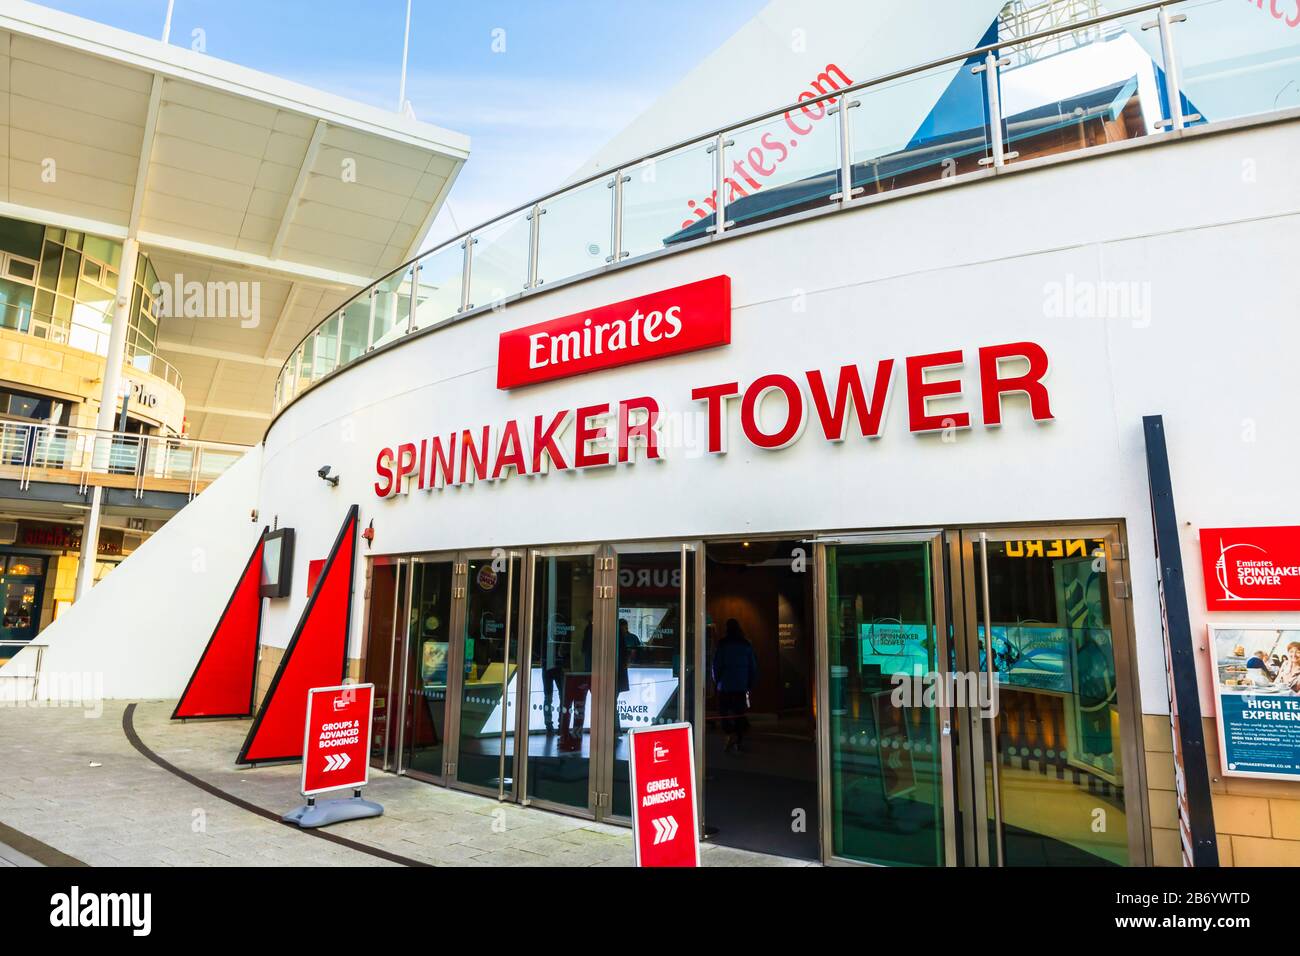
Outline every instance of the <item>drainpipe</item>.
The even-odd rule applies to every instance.
[[[91,451],[92,471],[107,471],[111,456],[111,438],[108,446],[101,449],[100,445],[106,439],[100,433],[113,431],[122,382],[126,340],[138,254],[138,240],[128,237],[123,244],[113,315],[105,363],[95,435]],[[83,525],[74,601],[79,601],[93,586],[97,558],[103,488],[95,482],[90,488],[91,506]]]

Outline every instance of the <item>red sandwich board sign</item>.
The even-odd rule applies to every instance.
[[[374,684],[368,683],[312,688],[308,693],[301,791],[305,797],[328,791],[365,786],[368,782],[369,759],[373,718]]]
[[[629,730],[630,758],[630,776],[635,863],[639,867],[699,867],[699,851],[695,768],[691,723],[676,723]]]

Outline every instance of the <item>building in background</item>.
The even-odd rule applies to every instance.
[[[270,420],[273,382],[289,350],[321,313],[416,253],[469,152],[467,137],[177,47],[21,1],[0,9],[0,608],[0,641],[27,641],[256,442]]]

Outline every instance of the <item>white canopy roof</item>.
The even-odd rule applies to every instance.
[[[204,438],[256,441],[269,415],[275,367],[325,309],[416,254],[469,152],[468,137],[194,52],[19,0],[8,0],[0,10],[0,215],[52,224],[122,240],[134,231],[163,279],[260,281],[261,321],[243,328],[239,318],[165,319],[160,333],[161,353],[182,371],[193,432]]]

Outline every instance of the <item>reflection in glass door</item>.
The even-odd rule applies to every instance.
[[[412,562],[410,594],[407,606],[407,645],[404,660],[405,712],[403,726],[404,751],[403,770],[441,782],[444,775],[449,638],[452,632],[454,566],[451,560],[433,561],[416,559]]]
[[[823,834],[827,854],[841,858],[887,865],[940,865],[956,863],[952,797],[951,712],[926,691],[937,675],[947,673],[946,637],[937,538],[881,538],[827,544],[824,549],[826,659],[829,671],[822,703],[827,715],[822,764],[830,771],[825,800],[829,813]]]
[[[465,595],[460,663],[461,685],[458,694],[458,733],[455,778],[458,783],[491,790],[501,797],[512,790],[513,759],[517,647],[513,633],[520,606],[519,557],[499,552],[466,560]]]
[[[1124,619],[1112,590],[1121,573],[1119,537],[1113,528],[962,534],[967,615],[967,663],[993,676],[998,689],[996,717],[981,720],[982,732],[976,735],[976,801],[982,801],[977,839],[981,859],[993,865],[1125,865],[1131,862],[1124,739],[1132,726]],[[985,651],[991,634],[992,658]]]
[[[612,705],[604,719],[611,730],[607,747],[612,757],[611,815],[631,817],[628,731],[637,728],[686,720],[689,687],[682,680],[683,661],[690,661],[694,652],[694,549],[684,545],[675,548],[618,546],[615,586],[616,621],[612,624],[613,646],[603,659],[613,660]]]
[[[527,799],[583,810],[594,809],[590,786],[593,676],[596,672],[599,621],[595,612],[597,564],[595,553],[533,553],[529,635],[528,716],[520,731],[527,736],[525,772]]]

